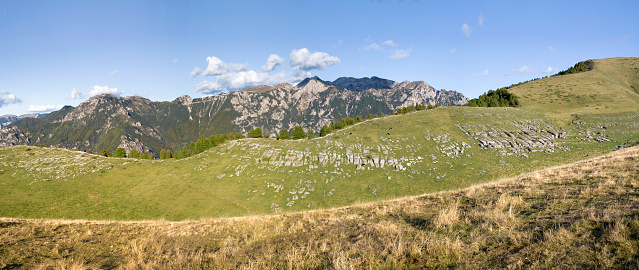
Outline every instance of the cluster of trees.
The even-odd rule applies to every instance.
[[[209,138],[205,137],[200,139],[196,142],[190,142],[189,147],[185,146],[180,150],[174,150],[173,152],[169,149],[161,149],[159,159],[166,159],[174,158],[178,159],[183,158],[198,154],[227,141],[239,139],[245,137],[240,133],[235,133],[214,135]],[[127,158],[148,159],[155,159],[154,153],[148,151],[140,153],[138,150],[132,149],[128,155],[127,154],[125,148],[118,148],[112,153],[110,153],[105,150],[101,150],[100,155],[107,157]]]
[[[117,148],[113,153],[109,153],[109,152],[105,150],[101,150],[100,154],[98,155],[108,157],[127,158],[125,157],[140,159],[154,159],[155,157],[153,153],[148,151],[140,153],[138,150],[132,149],[127,157],[126,150],[123,148]]]
[[[321,130],[320,132],[320,136],[322,137],[327,135],[336,130],[342,129],[348,126],[350,126],[363,121],[365,120],[360,116],[355,116],[357,117],[346,117],[334,122],[332,122],[328,125],[324,125]]]
[[[175,150],[173,155],[169,149],[163,150],[165,153],[163,158],[162,155],[162,150],[160,154],[160,159],[167,159],[172,158],[180,159],[192,156],[203,152],[211,148],[221,144],[227,141],[240,139],[245,137],[240,133],[235,132],[235,133],[213,135],[210,138],[204,137],[195,142],[190,142],[189,147],[185,146],[180,150]]]
[[[519,101],[517,96],[507,91],[506,87],[500,88],[495,91],[491,90],[481,95],[477,98],[470,100],[466,106],[475,107],[515,107],[519,106]]]
[[[440,107],[440,105],[441,104],[437,103],[434,105],[429,105],[427,106],[423,104],[418,104],[405,107],[401,108],[399,108],[395,114],[396,115],[409,113],[428,109],[428,110]]]
[[[288,129],[284,129],[279,132],[276,137],[279,140],[293,139],[295,140],[307,138],[310,139],[314,138],[315,136],[314,132],[312,128],[309,128],[306,132],[301,126],[297,125],[292,129],[290,133]]]
[[[594,62],[590,60],[585,61],[579,62],[572,67],[566,70],[560,72],[553,76],[558,76],[571,74],[589,71],[590,69],[591,71],[593,66],[594,68]]]

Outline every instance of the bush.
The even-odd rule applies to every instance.
[[[280,131],[278,139],[282,139],[282,140],[286,139],[290,139],[288,130],[286,129],[284,129]]]
[[[519,102],[517,96],[507,91],[506,88],[501,88],[495,91],[491,90],[481,95],[478,98],[470,100],[467,105],[471,107],[515,107],[519,106]]]
[[[118,148],[114,151],[113,156],[114,157],[121,158],[125,158],[126,156],[126,150],[123,148]]]
[[[294,127],[293,132],[293,139],[302,139],[306,137],[306,133],[302,127],[298,125]]]
[[[249,130],[248,135],[249,138],[261,138],[263,137],[262,132],[262,128],[254,128],[256,129]]]

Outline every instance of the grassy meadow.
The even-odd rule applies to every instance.
[[[125,220],[181,220],[283,213],[328,208],[462,188],[548,167],[576,161],[608,152],[627,141],[638,138],[639,132],[630,125],[637,125],[635,114],[623,114],[614,119],[581,118],[579,123],[561,127],[541,114],[518,108],[488,108],[445,107],[437,109],[371,120],[334,133],[329,136],[310,140],[280,141],[269,139],[245,139],[233,141],[196,156],[180,160],[143,160],[110,158],[62,149],[21,146],[0,149],[0,216],[26,218]],[[486,148],[478,146],[478,140],[484,138],[497,141],[509,139],[504,130],[513,136],[553,143],[528,150],[509,147]],[[600,143],[586,138],[587,134],[606,137],[612,141]],[[597,135],[603,121],[616,124]],[[562,138],[549,138],[548,131],[567,134]],[[349,162],[349,155],[362,158],[357,164]],[[384,165],[371,163],[373,159],[386,160]],[[396,165],[388,164],[396,159]]]
[[[271,268],[275,269],[446,268],[530,268],[534,269],[599,268],[638,268],[639,257],[639,147],[633,147],[591,159],[459,190],[325,210],[308,211],[288,214],[173,222],[165,221],[109,221],[49,220],[0,218],[0,268],[61,269],[258,269]]]

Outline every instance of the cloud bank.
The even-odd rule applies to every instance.
[[[282,67],[286,59],[276,54],[271,54],[267,59],[265,65],[261,66],[261,71],[249,70],[248,65],[242,64],[227,63],[220,59],[214,56],[207,57],[207,68],[203,73],[199,67],[195,67],[189,76],[192,80],[201,74],[205,76],[215,76],[215,81],[210,81],[206,80],[196,84],[194,91],[205,94],[216,94],[224,92],[239,90],[260,85],[273,85],[285,82],[296,82],[310,76],[312,70],[323,70],[340,63],[339,58],[330,55],[324,52],[312,52],[306,48],[297,50],[292,50],[290,54],[290,60],[289,67],[292,69],[293,73],[283,71],[275,74],[268,73],[274,71],[277,67]]]
[[[27,109],[28,112],[33,113],[40,113],[49,112],[61,109],[65,105],[29,105]]]
[[[0,91],[0,107],[3,107],[12,104],[18,104],[22,102],[20,99],[19,99],[13,94],[9,92],[4,91]]]

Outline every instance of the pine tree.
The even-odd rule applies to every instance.
[[[306,137],[306,133],[302,127],[298,125],[294,127],[293,132],[293,139],[297,140],[298,139],[302,139]]]
[[[279,136],[280,134],[279,138],[283,140],[287,139],[291,139],[289,137],[289,133],[287,129],[283,129],[282,131],[281,129]]]
[[[307,134],[307,138],[310,139],[314,138],[315,136],[314,132],[312,128],[309,128]]]
[[[329,128],[327,125],[323,125],[323,126],[320,131],[320,136],[323,137],[329,134],[330,133]]]
[[[100,155],[101,156],[108,157],[109,156],[107,151],[105,150],[101,150]]]
[[[139,154],[138,150],[134,149],[132,149],[131,151],[130,149],[129,157],[131,158],[135,158],[135,159],[139,158]]]

